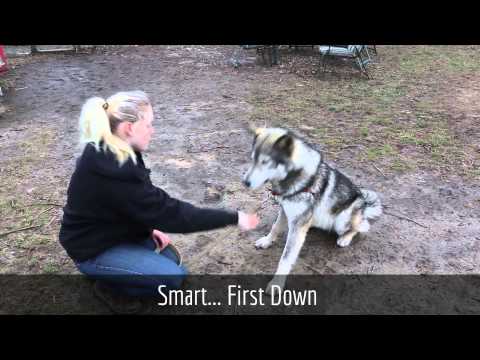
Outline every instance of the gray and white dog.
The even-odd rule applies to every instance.
[[[383,211],[378,194],[370,190],[360,189],[346,176],[326,163],[323,158],[321,151],[292,132],[281,128],[258,128],[253,130],[255,135],[251,157],[253,163],[245,175],[243,181],[248,188],[256,189],[269,182],[272,187],[272,193],[281,206],[278,216],[269,234],[256,241],[256,248],[268,248],[289,225],[286,243],[275,276],[267,287],[267,293],[271,292],[272,285],[277,285],[280,289],[284,288],[286,278],[295,264],[309,229],[313,227],[336,232],[338,236],[337,244],[342,247],[348,246],[356,234],[368,232],[370,225],[369,221],[379,217]]]

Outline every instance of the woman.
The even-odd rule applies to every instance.
[[[255,214],[215,209],[198,208],[186,202],[172,198],[163,190],[153,185],[150,179],[150,170],[145,167],[141,154],[148,148],[153,132],[153,110],[147,95],[142,91],[118,92],[106,100],[96,97],[89,99],[83,106],[80,117],[80,130],[81,142],[85,147],[70,181],[67,200],[59,236],[60,242],[81,272],[97,280],[95,288],[96,293],[112,307],[111,302],[121,297],[111,295],[148,296],[157,294],[158,286],[163,284],[172,289],[179,288],[186,274],[186,269],[178,264],[178,257],[167,246],[171,239],[162,232],[175,233],[188,233],[210,230],[236,224],[243,230],[255,229],[259,221]]]

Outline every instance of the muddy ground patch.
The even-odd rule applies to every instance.
[[[319,71],[319,57],[309,49],[281,51],[280,66],[267,67],[258,62],[253,54],[230,46],[129,46],[102,49],[94,53],[37,55],[16,68],[7,75],[13,86],[1,103],[10,110],[0,117],[0,233],[13,232],[1,237],[0,272],[20,274],[78,273],[58,243],[58,232],[69,179],[79,152],[77,145],[77,122],[81,106],[88,97],[109,95],[124,89],[142,89],[149,94],[154,104],[156,131],[151,147],[145,156],[154,182],[172,195],[202,206],[253,209],[260,205],[261,226],[251,233],[241,233],[234,227],[203,233],[172,236],[191,272],[199,274],[270,274],[274,272],[284,244],[281,240],[268,250],[255,250],[254,241],[267,233],[276,215],[276,207],[265,190],[246,192],[239,181],[248,166],[251,138],[247,130],[248,122],[294,128],[322,146],[328,158],[361,186],[378,191],[388,211],[365,237],[355,239],[349,248],[338,248],[333,235],[312,229],[293,272],[301,274],[331,273],[364,274],[478,273],[480,268],[479,254],[480,158],[478,97],[480,86],[477,61],[480,49],[476,46],[378,46],[378,54],[370,68],[372,80],[365,80],[348,64],[329,66],[326,75]],[[236,68],[231,65],[231,56],[239,56],[241,66]]]

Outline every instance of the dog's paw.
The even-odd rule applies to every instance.
[[[352,239],[348,238],[340,237],[337,241],[337,245],[341,247],[345,247],[350,245]]]
[[[256,241],[255,243],[255,247],[265,249],[271,246],[272,242],[273,242],[270,236],[264,236]]]

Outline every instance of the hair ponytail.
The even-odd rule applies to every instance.
[[[112,133],[110,122],[106,108],[109,106],[105,106],[106,102],[105,100],[99,97],[95,97],[88,99],[82,108],[79,121],[80,133],[80,141],[82,144],[93,143],[98,151],[101,140],[103,140],[103,150],[105,151],[107,147],[116,157],[121,166],[130,157],[135,164],[136,162],[136,156],[131,146],[126,142]]]

